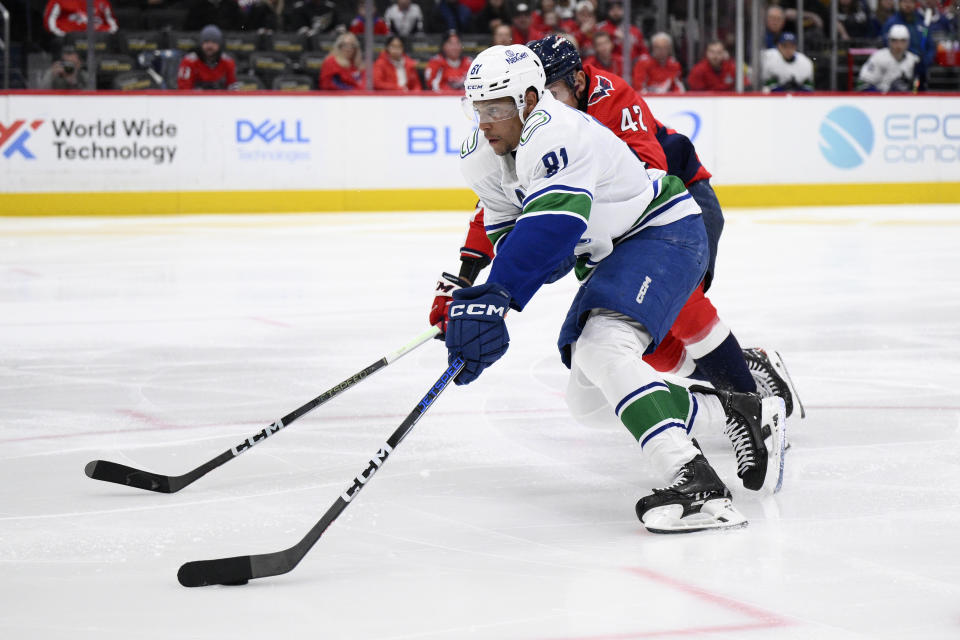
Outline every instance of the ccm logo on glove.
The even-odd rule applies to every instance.
[[[472,304],[453,304],[450,309],[449,315],[451,318],[465,315],[474,316],[496,316],[503,317],[508,307],[474,303]]]

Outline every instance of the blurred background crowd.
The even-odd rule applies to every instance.
[[[749,91],[860,91],[903,92],[960,90],[959,0],[631,0],[533,0],[251,0],[92,0],[94,34],[88,33],[88,0],[0,0],[9,13],[10,37],[3,50],[10,58],[4,83],[11,88],[128,90],[135,89],[331,90],[459,91],[474,55],[492,44],[521,43],[558,33],[576,43],[586,61],[628,79],[640,92],[651,94],[697,91],[727,92],[737,90],[737,23],[740,16],[742,49],[740,70],[742,87]]]

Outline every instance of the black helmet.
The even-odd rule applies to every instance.
[[[577,47],[566,38],[560,35],[551,35],[544,38],[526,43],[527,47],[531,49],[540,59],[543,64],[546,77],[546,86],[562,79],[565,80],[570,88],[574,89],[574,73],[582,69],[582,62]]]

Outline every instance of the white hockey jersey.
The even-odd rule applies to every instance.
[[[896,60],[888,48],[883,48],[872,53],[860,71],[858,79],[863,88],[873,88],[884,93],[889,92],[895,83],[899,84],[896,90],[905,91],[912,89],[916,73],[916,67],[920,60],[918,56],[910,51],[906,51],[902,59]]]
[[[477,129],[461,145],[461,172],[483,204],[485,226],[496,252],[491,278],[498,275],[521,307],[561,259],[572,252],[581,258],[580,263],[593,267],[611,252],[615,243],[649,226],[664,225],[701,211],[679,182],[679,192],[654,208],[648,205],[664,190],[663,171],[650,172],[624,142],[595,119],[554,99],[547,91],[527,119],[516,152],[498,157]],[[562,245],[572,239],[572,245],[563,250]]]
[[[795,53],[793,60],[787,61],[777,48],[763,50],[761,57],[762,83],[765,88],[772,89],[798,89],[813,90],[813,76],[814,70],[812,60],[799,51]]]

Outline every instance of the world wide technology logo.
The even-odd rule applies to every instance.
[[[42,124],[44,120],[37,120],[29,121],[23,119],[14,121],[8,126],[0,121],[0,154],[9,159],[17,153],[26,159],[34,160],[35,156],[26,145],[33,132],[37,130]]]

